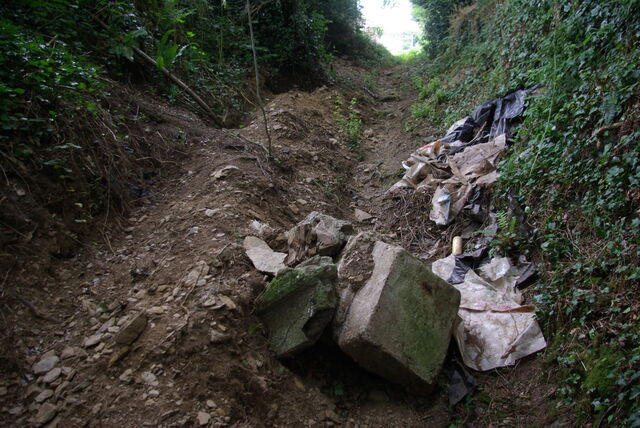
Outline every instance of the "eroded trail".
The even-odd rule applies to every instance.
[[[259,114],[240,130],[215,130],[185,111],[164,126],[184,131],[187,157],[179,176],[163,180],[154,189],[154,196],[141,202],[121,228],[115,228],[103,242],[51,268],[51,276],[41,279],[45,291],[33,290],[29,297],[36,302],[52,302],[46,311],[62,320],[61,324],[32,319],[30,312],[19,307],[7,317],[16,327],[15,360],[19,368],[13,378],[4,380],[2,421],[4,426],[224,426],[247,427],[276,426],[345,426],[372,427],[443,426],[481,416],[470,411],[448,412],[444,389],[428,396],[416,396],[364,371],[329,344],[321,344],[284,365],[271,355],[264,332],[253,312],[253,301],[265,287],[267,278],[254,269],[241,244],[246,235],[260,235],[276,250],[287,251],[283,233],[314,210],[352,221],[359,230],[371,230],[427,259],[447,251],[451,230],[438,231],[426,224],[425,200],[418,198],[389,200],[381,195],[398,178],[401,162],[420,141],[403,128],[414,96],[406,70],[398,66],[370,77],[367,90],[363,70],[342,64],[338,69],[339,85],[308,93],[293,91],[276,96],[266,105],[276,161],[268,161]],[[502,420],[484,420],[520,425],[535,407],[532,396],[547,393],[530,390],[531,377],[538,374],[536,366],[524,362],[524,371],[481,377],[489,396],[477,408],[495,415],[499,405]],[[336,95],[358,98],[364,122],[361,159],[344,144],[334,116]],[[356,217],[356,207],[371,216]],[[514,408],[521,417],[506,416]],[[420,138],[432,137],[421,131]]]

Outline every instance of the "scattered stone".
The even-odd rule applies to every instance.
[[[4,396],[7,395],[8,391],[7,387],[3,386],[0,386],[0,396]]]
[[[288,205],[288,209],[295,215],[298,215],[300,212],[299,208],[293,203],[292,203]]]
[[[216,214],[217,210],[211,209],[206,209],[204,213],[205,216],[208,217],[212,217]]]
[[[213,408],[217,407],[215,402],[214,401],[209,399],[209,400],[206,401],[206,403],[207,407],[212,408]]]
[[[58,396],[70,385],[70,382],[68,381],[64,381],[57,387],[55,391],[55,395]]]
[[[215,306],[218,304],[219,304],[217,298],[216,300],[215,296],[204,301],[202,305],[203,305],[203,307],[207,308]],[[221,306],[223,305],[221,304],[220,304]]]
[[[198,411],[197,418],[198,424],[201,426],[207,425],[209,422],[211,418],[211,415],[208,413],[201,411],[199,413]]]
[[[154,387],[159,385],[156,375],[150,372],[143,372],[141,375],[141,380],[145,383],[149,385]]]
[[[354,213],[356,220],[360,222],[364,222],[369,220],[373,218],[374,217],[370,214],[364,211],[357,208],[356,208]]]
[[[273,251],[266,242],[255,236],[247,236],[244,240],[243,245],[246,251],[247,255],[251,260],[255,268],[260,271],[265,273],[276,274],[286,267],[284,261],[288,254]]]
[[[276,277],[259,297],[256,302],[257,313],[269,330],[272,347],[279,357],[292,355],[309,347],[318,340],[326,326],[332,319],[337,301],[334,288],[337,277],[336,266],[330,257],[322,257],[316,256],[300,264],[296,268]]]
[[[129,368],[130,369],[126,369],[119,377],[120,382],[129,383],[132,381],[133,375],[133,370]]]
[[[340,417],[332,410],[326,410],[325,413],[325,418],[337,424],[340,424],[342,421]]]
[[[102,404],[100,403],[98,403],[94,405],[91,410],[91,414],[95,416],[95,415],[99,414],[102,408]]]
[[[35,417],[35,423],[39,426],[43,425],[52,420],[56,415],[58,410],[56,406],[50,403],[43,403],[40,407]]]
[[[201,278],[205,276],[209,273],[209,265],[205,261],[201,260],[196,263],[196,265],[186,276],[183,281],[184,285],[188,287],[194,287]]]
[[[226,178],[231,172],[235,170],[239,170],[240,169],[236,166],[232,165],[228,165],[215,171],[212,175],[212,177],[216,180],[224,178]]]
[[[261,239],[266,239],[271,236],[275,233],[274,229],[267,224],[261,222],[253,219],[250,223],[250,227],[254,230]]]
[[[58,363],[59,359],[56,355],[47,355],[38,361],[33,367],[33,372],[37,375],[49,372],[50,370],[54,368],[57,363]]]
[[[63,349],[60,358],[63,360],[70,358],[71,358],[77,355],[77,352],[75,347],[68,346]]]
[[[155,398],[159,397],[160,393],[160,391],[153,389],[149,391],[148,396],[152,398]]]
[[[210,342],[214,344],[218,344],[223,343],[228,341],[232,338],[231,337],[228,333],[224,333],[217,330],[212,329],[210,335]]]
[[[44,376],[43,381],[44,383],[49,384],[53,382],[58,379],[62,372],[62,368],[57,367],[47,372],[48,373]]]
[[[105,322],[104,322],[98,330],[97,333],[103,333],[109,329],[111,327],[115,325],[115,321],[116,321],[115,317],[111,317]]]
[[[128,354],[130,350],[130,346],[122,346],[117,348],[111,357],[108,364],[108,367],[111,367]]]
[[[85,348],[89,348],[97,345],[101,340],[103,335],[101,333],[97,333],[85,339],[84,346]]]
[[[422,389],[429,385],[433,385],[440,370],[448,349],[453,325],[460,302],[460,293],[453,287],[432,273],[425,264],[402,248],[377,241],[373,247],[372,255],[374,267],[367,281],[353,298],[339,336],[339,346],[361,366],[391,381],[413,389]]]
[[[50,389],[45,389],[39,394],[35,397],[35,401],[38,403],[42,403],[43,402],[54,395],[54,391]]]
[[[24,407],[20,405],[18,405],[9,409],[8,413],[14,416],[21,415],[23,412],[24,414]]]
[[[154,306],[150,308],[147,311],[149,314],[158,315],[164,314],[166,311],[164,307],[162,306]]]
[[[336,256],[345,244],[349,235],[353,234],[354,230],[350,222],[338,220],[330,216],[313,211],[301,222],[293,228],[286,232],[287,241],[289,249],[289,253],[286,264],[290,265],[294,265],[299,262],[315,255],[328,256]]]
[[[135,316],[126,324],[122,327],[120,331],[116,334],[115,338],[115,342],[119,344],[128,346],[132,344],[140,335],[145,329],[147,325],[148,320],[145,312],[140,312]]]

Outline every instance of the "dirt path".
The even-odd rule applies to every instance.
[[[427,258],[447,249],[448,238],[424,224],[424,202],[421,198],[392,200],[382,197],[382,192],[399,177],[400,163],[421,141],[404,129],[413,95],[407,69],[398,66],[378,73],[373,88],[365,89],[367,72],[342,63],[338,69],[339,85],[306,93],[294,91],[276,96],[267,107],[276,161],[268,162],[259,116],[253,116],[245,128],[238,130],[213,130],[188,113],[162,127],[182,130],[188,157],[179,175],[158,183],[151,198],[143,200],[124,225],[73,258],[50,267],[50,276],[36,279],[41,286],[30,290],[27,298],[63,322],[34,319],[32,312],[18,304],[6,317],[15,346],[3,356],[9,375],[0,382],[2,426],[110,426],[136,427],[219,426],[250,427],[278,426],[437,427],[471,420],[516,425],[533,420],[524,414],[539,408],[531,396],[543,397],[548,391],[531,391],[530,379],[538,374],[537,365],[525,362],[525,369],[479,377],[484,396],[463,409],[447,409],[445,389],[428,396],[415,396],[360,369],[331,345],[323,343],[284,365],[272,357],[258,319],[252,314],[254,298],[262,291],[268,279],[253,268],[241,245],[243,236],[260,233],[276,251],[287,248],[282,233],[314,210],[354,221],[359,229],[371,229]],[[359,106],[365,121],[361,160],[344,145],[333,114],[337,94],[362,100]],[[355,207],[374,217],[360,222],[355,217]],[[252,225],[257,222],[266,225],[259,233]],[[520,416],[509,415],[514,408]]]

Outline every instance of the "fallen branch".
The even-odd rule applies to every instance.
[[[156,61],[151,57],[139,48],[133,45],[132,48],[136,54],[160,70],[171,80],[175,83],[187,93],[188,93],[197,104],[204,109],[207,114],[211,117],[217,126],[223,127],[222,121],[218,118],[210,107],[187,85],[174,74],[164,67],[159,67]],[[94,15],[93,17],[106,31],[110,30],[109,26]]]

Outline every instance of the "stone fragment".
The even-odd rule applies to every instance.
[[[195,287],[198,281],[209,273],[209,265],[205,261],[201,260],[196,263],[196,265],[186,276],[183,280],[184,285],[188,287]]]
[[[42,374],[48,372],[55,367],[59,360],[58,356],[49,354],[40,359],[33,367],[33,372],[37,375]]]
[[[58,379],[62,372],[62,368],[57,367],[51,370],[44,376],[43,381],[45,384],[49,384],[53,382]]]
[[[39,426],[43,425],[52,420],[56,415],[58,410],[56,406],[50,403],[43,403],[39,408],[37,413],[35,417],[35,423]]]
[[[307,258],[315,255],[328,256],[332,257],[338,254],[346,242],[349,235],[353,234],[354,231],[351,223],[343,220],[338,220],[330,216],[314,211],[309,214],[305,219],[293,228],[286,232],[286,235],[289,248],[289,254],[286,263],[291,266]]]
[[[63,360],[76,356],[77,352],[75,347],[67,346],[62,350],[60,358]]]
[[[129,383],[132,381],[133,375],[133,370],[129,368],[130,369],[126,369],[119,377],[120,382]]]
[[[272,348],[279,357],[289,356],[309,347],[318,340],[324,329],[332,319],[336,304],[336,297],[334,288],[337,277],[336,266],[329,257],[316,256],[302,263],[296,267],[276,277],[256,301],[257,313],[269,330]]]
[[[149,385],[154,387],[159,385],[157,378],[153,373],[149,372],[143,372],[140,377],[142,381],[148,385]]]
[[[200,411],[197,415],[197,419],[198,423],[200,426],[204,426],[208,424],[211,418],[210,414],[206,412]]]
[[[214,344],[218,344],[223,343],[228,341],[232,338],[231,337],[228,333],[224,333],[217,330],[211,330],[210,337],[210,342]]]
[[[265,273],[276,274],[285,267],[284,261],[288,254],[273,251],[266,242],[254,236],[247,236],[244,240],[243,245],[246,251],[247,255],[251,260],[255,268],[260,271]]]
[[[39,394],[35,397],[35,401],[38,403],[42,403],[43,402],[54,395],[54,391],[50,389],[45,389]]]
[[[402,248],[377,241],[372,248],[373,271],[364,285],[355,293],[340,332],[338,343],[342,350],[354,359],[359,365],[393,382],[418,390],[434,384],[447,352],[453,325],[460,302],[460,293],[453,287],[432,273],[425,264]]]
[[[373,248],[377,239],[373,233],[369,232],[361,232],[350,237],[342,253],[337,265],[338,279],[336,290],[338,295],[338,303],[335,315],[333,321],[333,336],[337,342],[341,329],[354,296],[365,284],[369,279],[374,268],[373,252]]]
[[[116,334],[115,338],[115,342],[122,345],[129,345],[133,343],[140,335],[145,329],[148,321],[147,316],[144,312],[140,312],[135,316],[126,324],[122,327],[120,331]]]
[[[89,348],[97,345],[101,340],[103,335],[101,333],[97,333],[85,339],[84,344],[84,348]]]
[[[373,218],[374,217],[370,214],[362,210],[356,208],[354,213],[356,220],[360,222],[364,222],[369,220]]]
[[[221,168],[215,171],[212,175],[212,177],[216,180],[225,178],[233,171],[238,170],[240,169],[236,166],[232,165],[228,165],[226,166]]]

